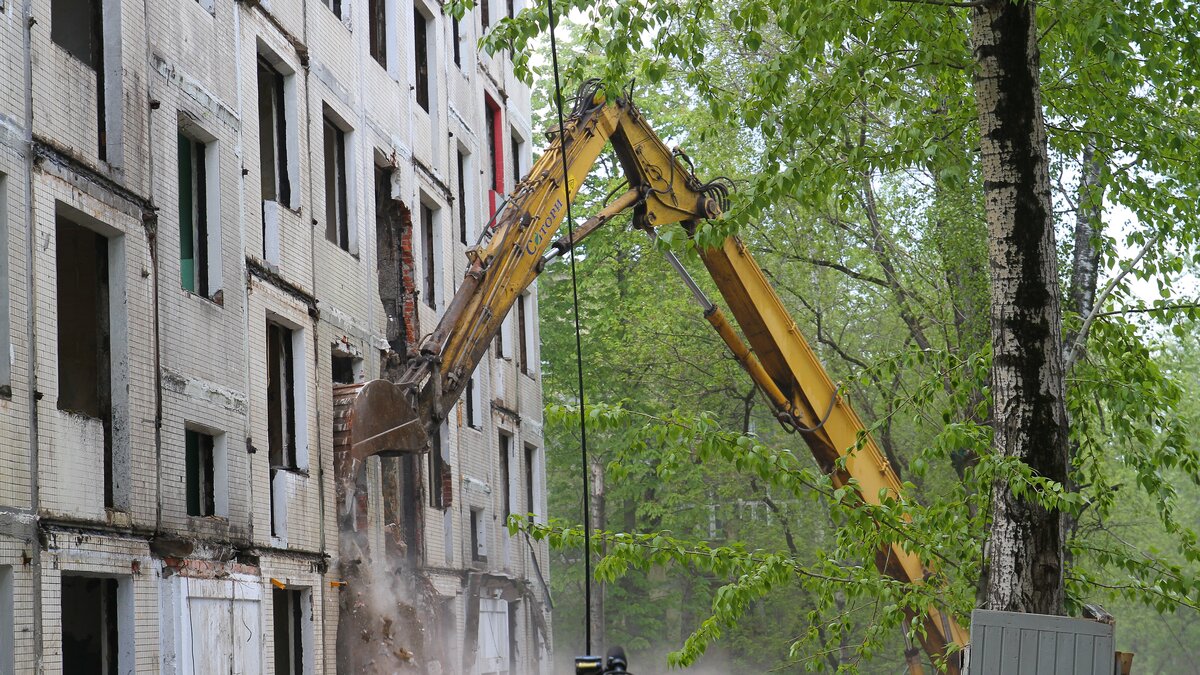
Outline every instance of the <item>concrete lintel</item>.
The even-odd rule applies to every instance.
[[[232,412],[244,415],[248,409],[247,397],[245,393],[226,388],[201,378],[190,376],[167,367],[162,366],[162,385],[165,390],[180,394],[190,399],[210,402]]]
[[[233,131],[239,131],[241,124],[240,118],[234,108],[225,103],[209,90],[198,80],[184,73],[174,64],[168,61],[156,51],[151,56],[151,67],[170,84],[176,87],[186,96],[193,101],[204,111]]]
[[[35,160],[37,168],[45,175],[56,177],[101,203],[140,222],[155,219],[157,210],[147,198],[126,188],[104,173],[72,155],[71,151],[50,140],[35,136]]]
[[[365,341],[373,347],[379,349],[387,349],[389,345],[384,337],[374,334],[369,327],[341,309],[328,303],[323,303],[321,314],[321,319],[348,336]]]
[[[359,106],[354,105],[353,98],[348,88],[341,84],[323,63],[314,60],[310,62],[310,72],[330,91],[345,110],[356,110]],[[343,111],[334,111],[341,115]]]

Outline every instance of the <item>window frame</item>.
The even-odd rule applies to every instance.
[[[293,199],[289,132],[287,79],[292,75],[285,73],[265,54],[260,51],[257,56],[257,80],[258,100],[260,181],[262,185],[262,201],[272,201],[290,208],[294,204]],[[266,169],[268,160],[263,151],[265,147],[262,137],[264,128],[271,131],[270,155],[271,175],[271,194],[267,193]],[[264,97],[262,91],[265,81],[269,90],[269,96]],[[270,111],[264,111],[263,105],[270,102]]]
[[[535,372],[530,366],[530,360],[533,351],[529,342],[528,322],[529,318],[527,311],[529,293],[520,293],[517,297],[517,315],[516,319],[518,336],[517,337],[517,357],[519,361],[519,369],[522,374],[532,376]]]
[[[461,148],[456,150],[457,161],[456,165],[457,171],[457,191],[459,218],[459,241],[465,245],[471,246],[468,207],[467,177],[470,170],[469,164],[471,156]]]
[[[343,5],[343,0],[321,0],[321,4],[325,6],[330,11],[340,20],[344,20]]]
[[[481,406],[481,393],[479,389],[479,383],[473,374],[468,379],[467,387],[464,392],[466,426],[471,429],[478,430],[482,429],[480,410]]]
[[[457,68],[462,69],[461,48],[462,35],[461,26],[461,20],[452,18],[453,62]]]
[[[524,468],[526,507],[526,520],[529,525],[534,525],[538,518],[537,497],[537,475],[538,447],[530,443],[524,443]]]
[[[471,534],[471,560],[475,563],[486,563],[488,559],[487,532],[485,515],[486,509],[479,507],[471,507],[469,527]]]
[[[86,66],[95,73],[97,138],[97,156],[100,161],[108,162],[108,119],[109,95],[106,84],[107,76],[105,69],[106,52],[104,43],[105,33],[104,0],[82,0],[90,4],[91,14],[89,43],[86,58],[81,49],[82,45],[75,41],[86,32],[78,30],[79,13],[74,11],[76,6],[67,7],[67,0],[51,0],[50,14],[51,30],[51,41],[73,58]],[[118,128],[114,135],[121,135]]]
[[[514,129],[509,134],[511,159],[511,166],[510,168],[512,183],[510,190],[515,190],[523,177],[522,168],[522,157],[525,141]]]
[[[484,116],[485,126],[485,136],[487,147],[488,167],[486,171],[488,190],[489,216],[494,216],[498,209],[504,195],[504,165],[502,133],[503,116],[499,105],[486,91],[484,95],[485,112]]]
[[[431,445],[429,456],[429,504],[432,508],[443,510],[451,506],[451,502],[444,489],[444,480],[449,470],[448,461],[444,454],[445,445],[443,441],[442,426],[439,426],[436,432],[430,437]]]
[[[322,117],[322,132],[325,196],[326,240],[352,255],[357,255],[351,213],[350,190],[349,133],[331,115],[327,107]],[[330,191],[337,193],[334,199],[330,199]],[[331,149],[333,153],[332,164],[330,154]]]
[[[422,285],[421,293],[424,304],[432,309],[437,310],[440,298],[439,269],[439,222],[441,209],[424,199],[419,199],[418,214],[421,237]]]
[[[388,65],[388,44],[389,32],[387,22],[387,10],[388,0],[368,0],[367,8],[368,36],[368,47],[369,55],[382,67],[387,71]]]
[[[512,512],[512,485],[511,458],[514,441],[511,432],[502,429],[498,433],[498,440],[497,455],[499,463],[499,473],[500,511],[503,523],[507,524],[508,518]]]
[[[419,4],[414,2],[413,9],[413,44],[414,90],[416,101],[419,107],[427,113],[432,113],[432,84],[433,56],[434,52],[430,44],[434,32],[431,25],[433,21],[422,10]]]
[[[298,393],[295,356],[296,330],[282,323],[268,318],[266,336],[268,432],[268,452],[269,468],[273,473],[280,470],[294,472],[302,470],[300,457],[296,398]],[[274,393],[280,397],[279,421],[275,421],[276,412],[272,410],[271,398]],[[279,447],[275,445],[275,433],[270,428],[279,424]],[[272,356],[273,342],[277,343],[279,352]],[[278,382],[272,383],[273,374],[277,376]]]
[[[201,518],[217,516],[216,461],[217,452],[216,439],[212,434],[187,426],[185,430],[185,498],[186,511],[189,516]]]
[[[290,584],[285,584],[283,588],[272,587],[272,652],[275,662],[275,673],[288,673],[292,675],[306,675],[311,672],[312,661],[315,657],[313,648],[315,639],[311,613],[312,604],[311,589],[306,587],[294,587]],[[280,634],[281,613],[286,620],[286,636],[288,644],[281,651]],[[287,660],[280,664],[280,655],[287,655]]]
[[[181,126],[177,136],[177,154],[179,214],[180,272],[181,289],[206,298],[211,297],[211,241],[209,203],[210,176],[208,143],[188,135]],[[185,261],[191,261],[190,272],[185,265]],[[189,257],[184,257],[187,251],[193,254]],[[186,173],[184,152],[186,148]]]
[[[109,663],[101,664],[101,668],[112,673],[133,671],[135,656],[135,622],[131,578],[122,575],[98,574],[74,570],[63,570],[59,578],[59,608],[62,615],[75,614],[66,612],[63,603],[68,594],[64,587],[67,579],[79,582],[97,581],[101,583],[99,609],[101,615],[102,641],[106,642],[109,655]],[[107,634],[110,628],[115,628],[115,634]]]
[[[180,259],[180,282],[182,290],[223,305],[221,293],[223,289],[222,265],[221,182],[221,141],[200,125],[196,116],[181,109],[178,114],[178,146],[180,141],[188,141],[191,145],[189,152],[194,167],[202,167],[199,171],[193,170],[191,184],[193,192],[190,198],[194,218],[192,224],[193,275],[195,290],[190,289],[185,282],[183,263],[183,215],[184,183],[182,173],[179,177]],[[180,168],[178,152],[176,166]],[[202,254],[198,257],[194,254],[198,250]],[[201,227],[196,227],[198,219]]]

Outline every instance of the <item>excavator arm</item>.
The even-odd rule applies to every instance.
[[[574,111],[564,123],[565,138],[553,133],[547,149],[481,233],[479,242],[468,250],[468,268],[462,282],[435,329],[420,344],[417,356],[410,360],[398,383],[405,396],[399,403],[390,396],[389,426],[353,452],[360,456],[385,452],[421,451],[459,397],[517,299],[541,271],[548,257],[560,255],[617,214],[631,208],[637,221],[660,226],[719,216],[726,193],[723,184],[702,184],[658,138],[632,103],[622,100],[607,105],[596,83],[588,83],[576,94]],[[610,140],[627,176],[629,189],[576,229],[573,242],[555,238],[566,212],[564,182],[573,201],[581,184]]]
[[[656,228],[679,223],[691,234],[701,219],[718,217],[725,207],[725,185],[697,181],[681,153],[671,151],[652,130],[630,100],[605,101],[595,81],[581,86],[562,135],[552,134],[549,147],[481,234],[480,242],[468,251],[469,269],[436,329],[420,344],[419,355],[411,359],[395,393],[382,396],[369,414],[374,432],[351,448],[355,455],[425,451],[429,439],[456,402],[517,298],[536,278],[547,260],[562,254],[619,213],[632,209],[634,226],[655,236]],[[744,341],[717,306],[710,302],[675,258],[667,254],[704,310],[706,318],[771,403],[778,421],[805,440],[819,465],[837,486],[856,484],[859,499],[877,505],[881,494],[899,496],[902,483],[852,408],[844,400],[756,262],[739,239],[731,235],[720,247],[700,251],[701,258],[745,337]],[[610,141],[628,181],[628,190],[574,230],[574,237],[555,238],[566,211],[564,191],[574,200],[581,183]],[[943,657],[951,644],[966,645],[967,633],[947,614],[932,606],[922,620],[922,646],[931,657]],[[917,556],[895,543],[877,552],[876,563],[884,573],[906,583],[925,584],[927,571]],[[946,659],[948,672],[958,674],[957,658]]]

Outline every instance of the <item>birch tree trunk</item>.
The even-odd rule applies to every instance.
[[[1045,128],[1040,99],[1038,50],[1034,2],[987,0],[972,11],[972,44],[976,60],[975,91],[979,119],[992,290],[990,319],[993,345],[994,453],[1026,462],[1038,476],[1066,483],[1068,464],[1068,442],[1061,335],[1061,311],[1057,275]],[[1017,498],[1004,480],[994,485],[991,506],[992,523],[979,590],[979,604],[988,609],[1055,614],[1064,613],[1063,513],[1041,507],[1030,494]]]
[[[593,533],[603,530],[607,521],[606,514],[605,465],[600,459],[592,458],[590,467],[591,479],[591,526]],[[591,600],[590,616],[593,653],[603,653],[606,644],[605,629],[604,599],[606,587],[604,583],[593,581]],[[603,558],[607,553],[606,546],[602,546],[599,557]]]
[[[1100,180],[1104,165],[1103,160],[1097,155],[1094,141],[1089,140],[1083,149],[1074,234],[1074,247],[1069,297],[1070,309],[1084,318],[1091,313],[1096,297],[1100,249],[1095,240],[1099,236],[1101,227]],[[1076,336],[1070,336],[1066,344],[1071,345]]]

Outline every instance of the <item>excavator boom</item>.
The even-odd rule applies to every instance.
[[[376,404],[366,411],[374,433],[351,449],[357,457],[380,453],[421,452],[462,393],[518,296],[534,281],[547,260],[568,250],[617,214],[632,210],[634,227],[654,235],[657,228],[678,223],[691,234],[700,220],[718,217],[725,207],[726,185],[698,181],[681,153],[671,151],[656,135],[629,99],[605,102],[598,84],[590,81],[580,88],[563,134],[551,134],[549,147],[481,234],[479,243],[468,251],[469,265],[462,283],[440,321],[407,366],[397,388],[374,392]],[[880,504],[882,495],[900,496],[901,482],[855,412],[844,400],[756,262],[739,239],[732,235],[719,247],[700,251],[701,259],[740,328],[744,341],[717,306],[707,300],[676,260],[672,260],[704,309],[704,315],[771,403],[779,422],[805,439],[818,464],[837,486],[855,485],[860,499],[867,504]],[[555,238],[566,212],[566,192],[572,201],[606,145],[611,142],[630,188],[577,228],[573,237]],[[921,620],[922,645],[931,658],[943,658],[951,645],[966,645],[967,634],[952,617],[932,606]],[[881,571],[905,583],[926,584],[927,570],[918,556],[895,543],[877,552],[876,561]],[[958,674],[957,658],[945,660],[948,673]]]

